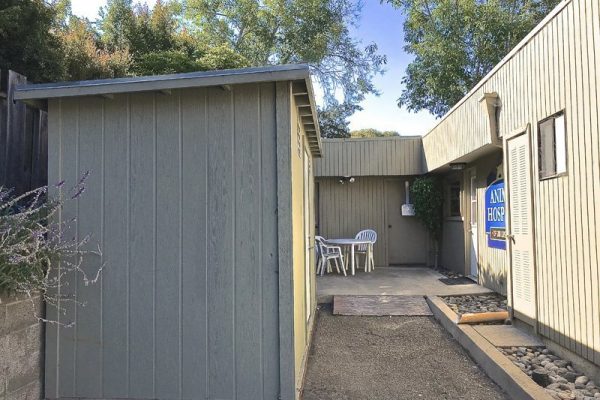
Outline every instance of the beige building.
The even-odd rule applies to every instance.
[[[323,141],[324,158],[316,164],[318,192],[318,231],[326,235],[350,235],[363,228],[374,227],[384,238],[376,251],[376,265],[409,264],[419,260],[408,255],[395,259],[393,248],[403,246],[409,231],[413,230],[412,217],[402,217],[395,222],[390,205],[402,198],[402,181],[408,181],[422,169],[425,173],[438,175],[443,179],[445,194],[444,226],[440,262],[447,268],[475,277],[479,283],[507,295],[515,320],[538,333],[557,351],[567,351],[581,362],[600,365],[600,177],[600,114],[599,110],[600,68],[600,5],[597,0],[565,0],[560,4],[422,138],[422,150],[418,149],[418,138],[399,138],[392,141]],[[486,229],[487,216],[499,211],[485,201],[487,186],[504,177],[504,230],[496,228]],[[505,234],[504,249],[490,246],[490,236]],[[369,205],[374,214],[365,216],[352,205],[356,202]],[[422,158],[415,159],[407,149],[413,142]],[[418,230],[414,236],[426,248],[426,241]],[[337,216],[332,202],[342,202]],[[400,192],[394,197],[385,182]],[[354,185],[341,178],[355,176]]]

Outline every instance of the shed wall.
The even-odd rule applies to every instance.
[[[389,138],[359,139],[323,139],[322,144],[323,158],[315,160],[315,177],[364,176],[395,176],[418,175],[425,172],[424,155],[421,137],[393,137]]]
[[[275,83],[233,86],[231,90],[212,88],[174,90],[172,94],[148,93],[115,95],[113,100],[99,97],[66,98],[49,101],[49,183],[64,180],[71,185],[86,171],[90,170],[86,193],[75,203],[70,203],[59,216],[64,221],[77,217],[69,233],[80,238],[89,232],[102,249],[103,257],[87,258],[82,268],[91,272],[99,262],[107,263],[98,285],[85,286],[80,278],[66,276],[69,286],[62,291],[87,304],[84,308],[65,301],[66,316],[49,307],[49,318],[77,324],[72,328],[47,325],[46,397],[117,398],[277,398],[279,391],[279,365],[277,171]]]
[[[296,383],[296,389],[302,387],[311,336],[311,325],[316,307],[315,296],[314,231],[314,183],[311,178],[313,161],[304,129],[297,111],[295,101],[291,99],[291,124],[290,128],[291,138],[290,154],[291,166],[292,201],[293,251],[293,280],[294,302],[294,335]],[[305,160],[308,164],[308,171],[305,171]],[[295,395],[300,398],[299,390]],[[309,204],[304,204],[307,199]],[[309,213],[304,213],[307,208]]]

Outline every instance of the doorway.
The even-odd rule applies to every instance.
[[[507,239],[508,243],[512,288],[512,298],[514,311],[534,322],[536,315],[536,303],[534,243],[533,218],[532,214],[533,206],[531,174],[531,147],[529,130],[527,129],[506,139],[505,144],[505,152],[507,171],[508,232]]]
[[[428,234],[422,223],[415,216],[402,216],[402,205],[406,203],[406,192],[405,185],[406,181],[412,184],[412,179],[406,179],[401,179],[385,180],[385,187],[386,209],[385,219],[387,228],[387,257],[389,266],[426,265],[428,252]]]
[[[470,241],[469,250],[469,260],[470,265],[469,272],[470,277],[477,281],[478,273],[478,238],[477,215],[478,211],[477,194],[477,177],[475,168],[469,171],[469,243]]]

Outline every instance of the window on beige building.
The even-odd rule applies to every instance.
[[[562,175],[567,172],[566,138],[565,121],[564,113],[560,112],[540,122],[538,126],[538,153],[539,175],[540,179],[549,178]]]

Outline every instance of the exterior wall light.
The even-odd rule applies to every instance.
[[[449,166],[451,170],[464,170],[466,166],[466,163],[450,163]]]
[[[343,184],[347,183],[351,183],[350,184],[355,182],[355,178],[351,176],[344,176],[339,178],[339,183],[343,185]]]

